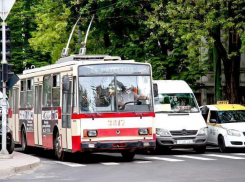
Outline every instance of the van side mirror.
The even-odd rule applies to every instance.
[[[153,83],[153,84],[154,97],[157,97],[158,95],[158,87],[156,83]]]
[[[208,122],[213,123],[217,123],[217,120],[215,119],[210,119],[210,121]]]
[[[62,89],[63,91],[67,91],[68,93],[70,85],[69,81],[69,77],[67,76],[63,76],[62,81]]]

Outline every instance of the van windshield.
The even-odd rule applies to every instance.
[[[154,105],[156,114],[157,113],[195,113],[199,112],[199,109],[194,96],[192,93],[177,93],[173,94],[160,94],[156,97],[154,99],[155,105]]]

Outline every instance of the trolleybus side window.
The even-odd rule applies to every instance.
[[[56,107],[60,106],[60,75],[58,74],[54,75],[53,74],[53,78],[52,93],[52,106]]]
[[[34,84],[34,80],[33,79],[29,79],[28,81],[27,79],[27,107],[29,108],[33,107],[33,96]]]
[[[73,113],[77,113],[78,112],[77,109],[77,86],[76,83],[77,85],[76,78],[77,77],[73,77]]]
[[[21,86],[20,99],[20,106],[21,108],[25,108],[26,106],[27,97],[26,94],[26,80],[22,80],[21,82]]]
[[[43,83],[43,106],[46,107],[50,107],[51,105],[51,87],[52,89],[51,84],[51,75],[46,75],[48,76],[44,76]]]

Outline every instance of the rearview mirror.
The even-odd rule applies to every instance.
[[[153,83],[153,84],[154,97],[157,97],[158,95],[158,87],[156,83]]]
[[[210,123],[217,123],[217,120],[215,119],[210,119]]]

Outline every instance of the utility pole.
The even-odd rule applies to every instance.
[[[15,0],[1,0],[0,3],[0,14],[2,21],[3,19],[2,26],[2,69],[2,80],[0,80],[1,81],[2,81],[3,102],[2,105],[2,149],[0,153],[3,155],[8,155],[8,152],[6,148],[6,139],[7,115],[7,108],[6,87],[8,79],[9,69],[11,67],[8,63],[6,59],[6,25],[5,21],[12,7],[15,2]]]

